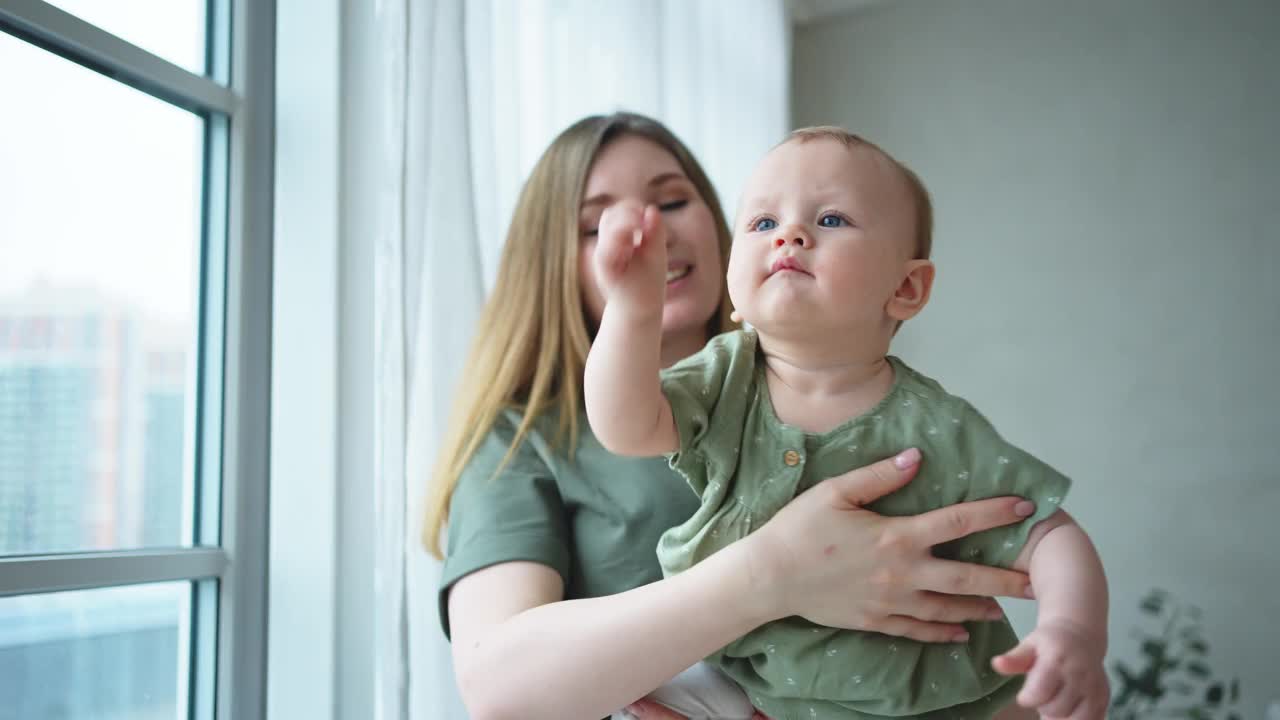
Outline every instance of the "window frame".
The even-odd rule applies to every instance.
[[[0,31],[203,117],[205,121],[203,214],[198,308],[194,333],[196,377],[188,385],[197,401],[188,405],[186,473],[192,474],[195,501],[193,547],[81,552],[0,557],[0,597],[180,580],[192,581],[190,656],[187,715],[194,720],[263,720],[266,706],[267,564],[270,445],[276,0],[207,0],[207,75],[195,74],[41,0],[0,0]]]

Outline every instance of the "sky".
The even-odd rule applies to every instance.
[[[47,286],[46,294],[92,292],[135,307],[144,315],[170,321],[189,321],[192,312],[200,221],[202,119],[4,33],[0,32],[0,217],[0,303],[29,294],[31,287]],[[52,3],[189,70],[202,70],[204,50],[204,0],[58,0]]]

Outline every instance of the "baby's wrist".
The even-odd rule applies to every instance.
[[[605,312],[615,317],[616,321],[625,323],[629,325],[638,325],[656,320],[660,321],[663,309],[662,302],[653,303],[644,298],[636,296],[637,294],[621,289],[616,289],[608,295]]]
[[[1079,618],[1063,616],[1043,616],[1038,618],[1035,630],[1042,633],[1055,633],[1069,636],[1082,645],[1101,656],[1107,652],[1108,640],[1105,622],[1095,623]]]

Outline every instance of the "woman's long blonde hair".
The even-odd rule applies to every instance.
[[[450,501],[459,476],[504,408],[514,408],[523,413],[515,437],[499,467],[506,464],[541,413],[553,409],[559,416],[558,444],[564,444],[570,458],[576,448],[584,366],[590,342],[579,277],[580,205],[588,172],[601,148],[620,136],[638,136],[653,141],[673,155],[712,213],[722,258],[727,261],[732,237],[712,185],[688,149],[666,128],[655,120],[628,112],[584,118],[561,133],[542,155],[522,189],[508,232],[494,288],[482,312],[431,481],[425,508],[424,543],[432,555],[442,559],[441,531],[447,521]],[[719,311],[708,321],[708,337],[732,327],[728,294],[723,290]]]

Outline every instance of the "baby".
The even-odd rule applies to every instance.
[[[941,557],[1028,571],[1038,602],[1037,626],[1020,644],[1007,620],[967,624],[968,638],[956,644],[927,644],[875,633],[824,627],[795,616],[766,624],[717,652],[709,660],[744,690],[753,705],[775,720],[893,716],[948,720],[990,718],[1014,700],[1048,718],[1101,719],[1109,699],[1105,671],[1107,592],[1101,564],[1086,534],[1058,507],[1070,486],[1066,477],[1003,439],[977,410],[887,352],[898,327],[925,308],[936,272],[930,259],[932,213],[928,194],[916,175],[876,146],[836,127],[799,130],[763,157],[745,189],[734,228],[727,287],[737,313],[751,328],[717,336],[698,354],[660,373],[658,353],[636,353],[632,348],[657,347],[667,260],[665,231],[656,210],[620,204],[604,211],[593,263],[608,302],[586,366],[586,406],[592,429],[607,449],[622,455],[666,455],[702,500],[696,515],[662,536],[657,553],[665,574],[679,573],[762,525],[795,495],[820,481],[915,447],[926,459],[912,483],[870,506],[881,514],[906,516],[969,500],[1015,494],[1036,501],[1037,512],[1023,523],[972,535],[934,550]]]

